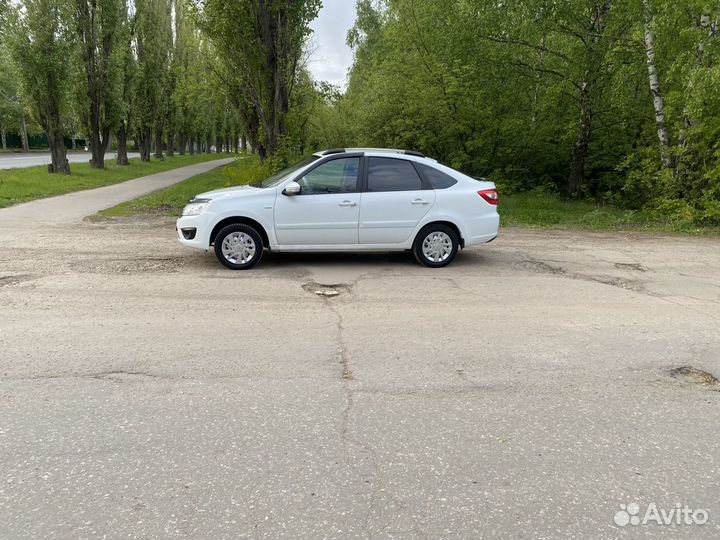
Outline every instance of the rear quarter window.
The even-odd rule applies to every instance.
[[[458,181],[449,175],[430,166],[416,162],[415,164],[423,175],[431,185],[432,189],[446,189],[456,184]]]

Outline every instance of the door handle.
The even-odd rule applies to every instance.
[[[425,205],[429,204],[429,201],[427,201],[420,199],[416,199],[412,201],[411,204],[416,205]]]
[[[358,203],[349,201],[346,200],[339,203],[339,206],[344,207],[354,207],[358,205]]]

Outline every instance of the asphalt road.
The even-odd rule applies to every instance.
[[[0,538],[429,538],[717,538],[720,534],[720,387],[708,376],[672,370],[687,366],[720,376],[720,242],[716,239],[646,235],[503,230],[495,243],[465,251],[445,270],[424,269],[406,254],[270,255],[249,273],[227,271],[209,255],[177,246],[171,219],[147,219],[96,223],[21,219],[17,215],[0,226]],[[631,518],[619,506],[638,502],[641,518],[650,504],[667,513],[678,503],[710,513],[706,525],[615,525]],[[332,288],[341,294],[332,298],[315,294]]]
[[[0,169],[24,168],[33,166],[46,165],[52,161],[49,153],[35,153],[23,154],[19,154],[0,154]],[[85,163],[90,160],[90,156],[89,152],[69,152],[67,156],[70,163]],[[114,153],[106,153],[105,158],[108,161],[116,159],[117,155]],[[128,158],[139,158],[139,153],[128,153]]]

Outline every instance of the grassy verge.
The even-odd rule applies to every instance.
[[[108,218],[141,215],[179,215],[182,209],[189,200],[198,194],[207,191],[245,184],[267,177],[267,171],[258,164],[257,156],[248,156],[228,165],[191,178],[185,181],[165,189],[100,212],[98,216]]]
[[[227,155],[213,154],[199,154],[172,157],[161,160],[153,160],[149,163],[144,163],[137,159],[131,160],[130,165],[122,167],[117,165],[114,160],[106,161],[106,169],[102,170],[91,169],[88,163],[71,163],[72,175],[60,175],[47,173],[47,166],[0,170],[0,207],[3,207],[39,198],[47,197],[85,189],[100,187],[164,171],[211,160],[225,158]]]
[[[564,201],[555,195],[539,193],[524,193],[502,196],[500,206],[501,226],[532,228],[546,228],[595,231],[638,231],[693,234],[720,235],[720,228],[705,228],[686,223],[663,221],[648,211],[632,211],[609,207],[599,207],[589,202]],[[101,212],[100,216],[108,218],[141,215],[178,215],[189,199],[202,192],[246,183],[267,177],[267,171],[258,165],[257,157],[253,156],[229,165],[192,178],[169,188]]]
[[[550,228],[601,231],[612,231],[629,230],[638,231],[708,235],[720,235],[720,227],[699,227],[691,223],[664,220],[658,214],[648,211],[625,210],[607,206],[599,207],[592,203],[583,201],[565,201],[555,195],[540,193],[526,193],[503,196],[501,192],[500,215],[501,213],[501,226],[535,228]]]

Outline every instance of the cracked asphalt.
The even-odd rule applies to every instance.
[[[176,244],[172,220],[158,218],[92,223],[6,221],[0,234],[0,539],[160,538],[223,539],[246,538],[582,538],[717,538],[720,534],[720,387],[711,375],[720,376],[720,241],[716,238],[504,229],[495,243],[466,250],[445,270],[424,269],[407,254],[270,254],[251,272],[232,272],[219,265],[211,254],[189,251]],[[706,525],[615,525],[613,515],[630,502],[671,510],[677,502],[710,512]]]

